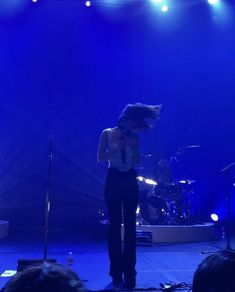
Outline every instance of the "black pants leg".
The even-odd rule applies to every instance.
[[[136,272],[135,268],[136,262],[136,212],[138,201],[138,197],[131,197],[127,196],[127,197],[123,199],[124,224],[124,244],[123,257],[124,273],[125,281],[130,282],[135,278]]]
[[[114,278],[122,277],[121,276],[124,271],[125,279],[129,279],[135,277],[136,271],[135,272],[136,256],[136,210],[138,202],[138,186],[136,178],[136,171],[132,169],[127,172],[121,172],[116,169],[109,169],[106,181],[105,194],[106,201],[110,217],[110,221],[108,239],[108,245],[110,264],[110,275]],[[122,250],[121,233],[122,214],[124,217],[124,247]]]
[[[123,259],[122,261],[123,256],[122,249],[121,234],[122,212],[122,203],[120,199],[115,197],[112,199],[106,199],[107,204],[109,212],[110,223],[108,231],[108,248],[110,263],[110,275],[114,278],[121,278],[123,271]]]

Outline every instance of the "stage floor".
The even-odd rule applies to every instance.
[[[181,282],[192,283],[193,274],[196,267],[206,255],[201,255],[201,251],[211,251],[226,247],[225,239],[211,243],[205,242],[195,243],[175,244],[148,246],[137,246],[137,288],[143,288],[143,290],[151,287],[160,288],[159,283],[172,281],[177,283]],[[79,274],[85,285],[89,289],[94,290],[111,289],[111,280],[108,274],[108,259],[106,242],[102,240],[97,241],[80,237],[72,238],[68,235],[58,235],[49,237],[48,257],[52,258],[56,258],[59,263],[66,264],[67,256],[68,252],[72,251],[74,256],[74,261],[73,269]],[[43,235],[35,236],[31,234],[12,236],[0,240],[0,273],[6,270],[16,270],[17,260],[24,258],[28,259],[33,258],[41,258],[43,253]],[[0,289],[8,279],[0,277]],[[231,243],[233,248],[235,245],[235,239],[233,238]]]

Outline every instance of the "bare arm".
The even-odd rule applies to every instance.
[[[110,151],[108,149],[108,134],[106,130],[104,130],[101,134],[98,147],[97,156],[97,161],[99,162],[103,162],[109,160],[111,158],[112,158],[113,153],[117,151],[120,151],[120,149],[118,148],[114,150]]]
[[[102,162],[108,160],[106,157],[106,153],[108,145],[108,141],[107,132],[104,130],[101,134],[99,141],[98,149],[97,154],[97,160],[98,162]]]

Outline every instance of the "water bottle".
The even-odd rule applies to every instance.
[[[225,227],[222,227],[221,230],[221,237],[223,240],[226,236],[226,232]]]
[[[74,263],[74,259],[73,254],[71,251],[68,253],[67,260],[67,265],[71,267]]]

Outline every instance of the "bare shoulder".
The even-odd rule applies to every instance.
[[[104,130],[104,131],[106,135],[110,135],[114,140],[118,137],[120,136],[120,130],[119,132],[118,127],[114,127],[112,128],[108,128]]]
[[[108,128],[105,130],[112,132],[112,133],[119,132],[118,127],[111,127],[113,128]]]
[[[111,128],[107,128],[105,129],[101,132],[100,139],[100,143],[103,144],[107,144],[108,140],[109,140],[109,136],[112,132],[112,129]]]
[[[101,132],[101,136],[107,136],[108,134],[112,129],[111,128],[107,128],[105,129]]]

